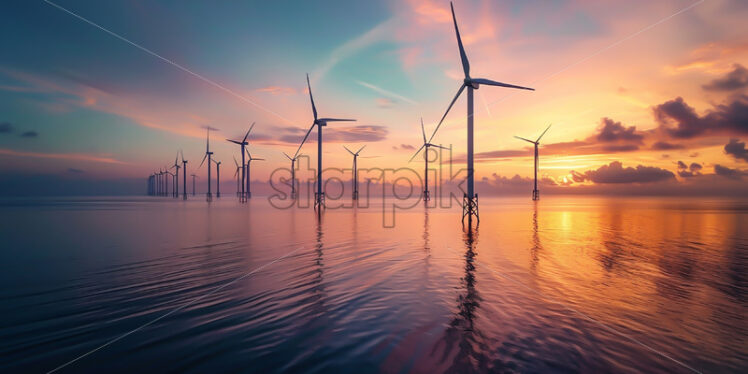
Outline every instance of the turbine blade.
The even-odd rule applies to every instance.
[[[299,146],[296,152],[297,155],[301,148],[304,144],[315,125],[315,123],[313,123],[311,127],[309,129]]]
[[[293,161],[293,160],[289,155],[284,152],[282,152],[288,159]]]
[[[427,141],[425,133],[425,129],[422,118],[421,116],[421,124],[423,140],[424,143],[427,143]]]
[[[206,152],[209,152],[209,136],[210,126],[207,127],[206,145]]]
[[[245,135],[245,137],[243,139],[242,143],[246,142],[247,138],[249,134],[253,128],[255,124],[255,122],[252,123],[252,124]]]
[[[319,121],[322,122],[333,122],[350,121],[356,121],[356,119],[348,119],[330,118],[320,118]]]
[[[177,166],[177,164],[179,157],[179,153],[178,151],[175,157],[174,167],[175,166]]]
[[[353,152],[345,146],[343,146],[350,154],[355,155],[354,152]]]
[[[445,113],[439,122],[428,142],[430,143],[436,133],[451,109],[455,102],[463,91],[465,87],[465,84],[462,84],[457,93],[451,102],[447,109]]]
[[[260,158],[254,158],[251,160],[263,160],[263,161],[266,159]]]
[[[540,142],[539,141],[545,134],[550,128],[552,124],[549,124],[549,125],[543,133],[537,138],[536,142]]]
[[[237,167],[235,174],[232,176],[236,177],[238,176],[240,169],[240,167]]]
[[[367,145],[365,145],[361,147],[356,153],[357,156],[366,146]]]
[[[242,143],[235,140],[227,139],[226,140],[228,141],[236,144],[241,145]]]
[[[426,145],[427,144],[423,144],[415,153],[409,160],[410,163],[420,152]]]
[[[514,136],[515,138],[529,142],[534,144],[535,142],[531,140],[517,136]]]
[[[429,143],[428,145],[432,147],[434,147],[442,149],[448,150],[449,148],[434,144]]]
[[[310,98],[311,103],[313,111],[313,113],[315,121],[317,120],[317,112],[316,107],[314,103],[313,98],[311,87],[309,79],[309,75],[307,73],[307,79],[308,87]]]
[[[526,87],[509,84],[504,83],[491,80],[482,78],[476,78],[471,80],[473,81],[471,82],[475,82],[480,84],[496,86],[512,88],[519,89],[529,90],[534,91],[534,90],[535,89]]]
[[[239,167],[240,167],[237,160],[236,161],[236,157],[232,156],[232,157],[234,161],[236,166]]]
[[[180,151],[182,162],[186,161],[184,159],[183,152],[180,148]]]
[[[458,27],[455,14],[454,9],[452,2],[450,4],[457,40],[464,73],[465,77],[468,78],[470,69],[469,62],[466,55],[461,38]]]
[[[206,153],[199,166],[198,169],[201,168],[208,155],[207,153]]]

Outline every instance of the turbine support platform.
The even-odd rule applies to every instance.
[[[325,196],[324,192],[315,192],[314,209],[318,211],[322,211],[320,210],[326,207],[324,202]]]
[[[479,222],[478,195],[474,195],[474,197],[470,197],[466,194],[464,194],[463,199],[463,207],[462,220],[463,225],[466,217],[468,218],[468,223],[470,224],[474,215],[478,224]]]
[[[532,196],[532,200],[537,201],[535,200],[539,200],[539,190],[533,190]]]
[[[358,200],[358,191],[354,191],[352,195],[352,199],[354,200]]]
[[[424,190],[423,193],[423,200],[425,201],[429,201],[430,199],[430,191],[428,190]]]
[[[211,202],[213,199],[213,197],[211,193],[207,193],[206,196],[206,201]]]

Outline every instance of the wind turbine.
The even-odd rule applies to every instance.
[[[175,179],[175,174],[172,173],[167,169],[165,172],[167,184],[167,185],[164,196],[168,196],[169,195],[168,184],[168,180],[170,176],[172,180],[172,188],[171,193],[173,196],[174,192],[174,188],[173,184]]]
[[[243,181],[244,180],[240,181],[240,171],[243,170],[243,163],[241,166],[238,162],[235,157],[233,157],[236,167],[236,171],[234,175],[234,178],[235,176],[237,182],[237,186],[236,191],[237,197],[241,197],[243,193],[241,189],[240,184],[243,186]]]
[[[429,184],[428,183],[428,155],[429,147],[434,147],[442,149],[448,149],[448,148],[433,144],[428,141],[425,134],[425,130],[422,118],[421,119],[421,124],[423,140],[423,144],[416,152],[411,158],[409,162],[413,160],[418,154],[422,150],[424,150],[425,171],[424,172],[424,186],[423,197],[424,201],[430,201],[430,193],[428,189]]]
[[[515,138],[529,142],[534,144],[534,187],[532,195],[532,200],[539,200],[538,179],[539,156],[538,149],[540,140],[545,134],[551,126],[550,124],[543,133],[534,141],[524,138],[517,136]]]
[[[353,190],[352,199],[357,201],[358,197],[358,189],[357,166],[357,158],[359,157],[359,153],[364,149],[366,145],[363,145],[358,151],[354,153],[349,149],[347,147],[343,146],[353,157],[353,170],[352,174],[353,180],[352,179]]]
[[[187,200],[187,187],[186,183],[187,169],[187,160],[184,159],[182,150],[180,150],[181,160],[182,158],[183,170],[183,200]],[[193,186],[193,193],[194,191],[194,184]]]
[[[192,178],[193,191],[192,194],[194,197],[196,194],[196,185],[195,181],[197,177],[196,174],[191,174]]]
[[[205,161],[207,157],[208,161],[208,177],[207,181],[208,185],[208,191],[205,199],[209,202],[212,201],[211,184],[211,161],[213,152],[210,151],[209,146],[209,136],[210,126],[207,126],[206,148],[206,152],[204,157],[201,162],[200,167],[199,165],[198,170],[202,166]]]
[[[175,158],[174,165],[170,168],[176,168],[175,179],[175,190],[173,196],[175,198],[177,198],[179,194],[178,184],[179,170],[181,168],[178,163],[179,156],[179,152],[178,152]]]
[[[245,161],[245,147],[249,144],[247,140],[249,134],[254,127],[255,123],[253,122],[245,135],[245,136],[241,142],[235,140],[227,139],[230,142],[240,145],[241,149],[242,161],[242,172],[241,174],[242,182],[244,182],[246,174],[244,169]],[[245,202],[247,197],[245,193],[244,187],[244,183],[241,182],[242,188],[240,196],[240,202]]]
[[[247,191],[246,189],[247,197],[247,198],[251,198],[250,181],[251,180],[250,175],[250,169],[251,161],[255,161],[264,160],[266,159],[258,158],[253,158],[250,153],[249,150],[246,150],[246,155],[247,153],[248,158],[246,166],[247,173],[246,176],[247,178],[246,183]]]
[[[318,118],[318,114],[314,102],[308,74],[307,75],[307,83],[314,117],[314,121],[302,141],[296,153],[298,153],[308,137],[313,128],[317,125],[318,142],[317,140],[318,150],[317,185],[317,190],[315,193],[315,197],[314,208],[320,211],[323,206],[324,208],[324,192],[322,189],[322,128],[327,125],[327,122],[350,121],[355,121],[355,119],[320,118]]]
[[[478,204],[477,196],[474,191],[474,165],[473,112],[474,107],[473,98],[473,90],[478,89],[481,84],[495,86],[528,90],[535,90],[531,88],[508,84],[482,78],[472,78],[470,75],[470,65],[463,46],[456,20],[453,4],[450,1],[450,5],[464,74],[464,80],[455,96],[451,102],[432,135],[432,139],[438,129],[454,104],[461,94],[464,89],[467,88],[467,165],[468,173],[467,178],[468,190],[463,199],[463,211],[462,220],[467,216],[469,221],[474,214],[479,223]]]
[[[216,165],[216,173],[217,177],[216,190],[216,197],[219,198],[220,198],[220,166],[221,162],[219,161],[212,160]]]
[[[291,162],[291,184],[290,182],[291,190],[291,198],[295,198],[296,196],[296,191],[295,186],[296,188],[295,169],[295,164],[296,160],[302,155],[294,155],[294,157],[290,157],[289,155],[284,152],[283,153]]]

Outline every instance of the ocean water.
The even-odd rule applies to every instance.
[[[0,200],[0,281],[0,372],[153,372],[353,372],[424,373],[447,372],[746,372],[748,368],[748,202],[735,200],[566,197],[547,196],[535,203],[524,197],[481,200],[481,224],[471,230],[460,225],[460,208],[425,208],[422,204],[395,212],[395,226],[388,229],[382,207],[326,210],[320,220],[310,208],[275,209],[261,196],[241,206],[232,195],[207,204],[202,197],[184,201],[157,197],[18,200]]]

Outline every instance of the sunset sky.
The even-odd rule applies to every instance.
[[[407,162],[421,143],[419,118],[423,118],[430,135],[461,83],[462,73],[448,1],[348,1],[290,2],[276,1],[217,4],[210,2],[86,1],[12,1],[0,15],[0,173],[94,179],[143,178],[160,167],[172,164],[177,150],[182,149],[193,170],[205,149],[205,126],[215,127],[211,143],[216,158],[233,170],[232,156],[239,156],[238,148],[224,139],[241,137],[251,122],[257,122],[249,143],[252,154],[269,160],[253,169],[253,180],[266,180],[273,169],[288,166],[282,151],[292,155],[312,120],[304,73],[309,73],[320,116],[359,119],[354,123],[330,123],[325,132],[325,166],[350,167],[350,157],[341,146],[358,147],[367,144],[364,154],[380,158],[360,160],[359,167],[422,167],[422,158]],[[454,6],[474,76],[536,88],[533,92],[482,86],[476,93],[476,175],[490,183],[510,183],[512,176],[532,177],[532,150],[513,136],[535,138],[552,122],[540,151],[542,177],[557,188],[621,187],[646,189],[653,183],[668,183],[697,189],[748,188],[748,12],[748,2],[734,0],[607,1],[481,1],[457,1]],[[453,147],[455,160],[465,159],[465,100],[463,95],[433,140]],[[301,151],[316,157],[312,142]]]

